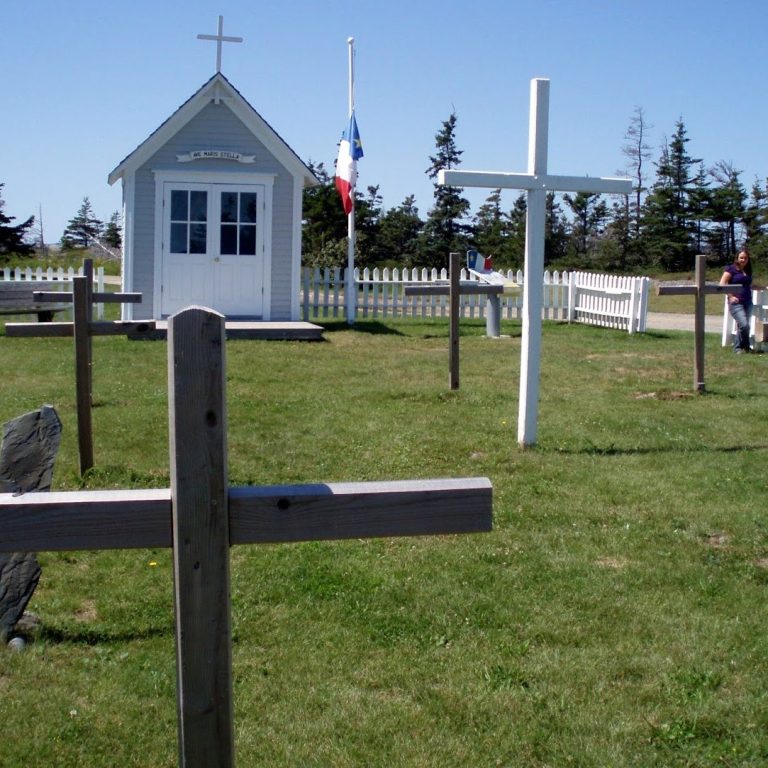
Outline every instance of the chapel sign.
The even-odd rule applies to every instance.
[[[250,164],[255,162],[255,155],[247,155],[237,152],[222,150],[209,149],[207,150],[199,150],[193,151],[183,154],[177,154],[177,162],[190,162],[198,160],[214,159],[235,161],[241,163]]]

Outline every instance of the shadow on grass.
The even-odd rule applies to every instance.
[[[607,446],[592,445],[579,448],[541,448],[541,453],[552,453],[564,455],[626,456],[671,453],[721,453],[725,454],[760,451],[768,451],[768,444],[754,445],[740,445],[716,447],[700,445],[696,447],[682,446],[674,446],[642,447],[626,448],[611,444]]]
[[[674,337],[670,334],[691,333],[686,331],[675,331],[671,332],[662,330],[648,330],[647,328],[643,335],[645,338],[652,339],[670,339]]]
[[[320,320],[312,321],[322,326],[326,332],[332,333],[340,331],[353,330],[360,333],[367,333],[373,335],[390,335],[405,336],[406,334],[381,322],[373,321],[358,321],[351,327],[344,321],[340,321],[324,322]]]
[[[316,318],[312,322],[321,325],[326,332],[331,333],[350,330],[360,333],[375,335],[391,335],[424,339],[449,338],[449,327],[447,319],[440,321],[425,320],[420,322],[419,318],[411,319],[412,327],[407,326],[405,331],[379,321],[358,320],[353,326],[349,326],[345,321],[335,321],[325,322]],[[473,326],[471,322],[460,324],[459,333],[461,337],[485,336],[485,324],[478,321]],[[511,328],[504,328],[500,338],[517,338],[522,337],[522,330],[519,326]]]
[[[174,635],[174,627],[171,623],[165,626],[155,626],[127,631],[110,629],[106,627],[41,626],[34,636],[36,640],[60,644],[67,643],[92,646],[102,644],[125,642],[150,639],[156,637],[166,637]]]

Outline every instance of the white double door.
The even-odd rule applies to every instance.
[[[163,209],[161,259],[161,315],[168,316],[191,305],[209,307],[227,316],[263,317],[265,261],[266,257],[264,231],[264,200],[265,190],[264,185],[174,182],[163,182]]]

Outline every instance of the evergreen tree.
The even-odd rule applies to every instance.
[[[111,248],[118,249],[122,248],[122,231],[121,216],[116,210],[111,216],[109,221],[104,229],[103,238],[104,243]]]
[[[521,192],[516,199],[511,210],[507,214],[508,223],[506,247],[503,260],[499,261],[499,266],[509,269],[522,268],[524,262],[526,233],[527,197],[525,193]]]
[[[382,198],[379,192],[379,185],[367,187],[367,195],[364,197],[355,192],[355,238],[356,264],[359,268],[372,267],[384,258],[379,240],[382,212],[381,206]]]
[[[302,262],[304,266],[323,267],[346,267],[347,260],[348,221],[333,179],[326,170],[323,163],[314,165],[310,160],[307,164],[321,184],[305,189],[303,194],[302,247]],[[365,196],[355,190],[355,265],[361,268],[374,265],[379,258],[378,242],[381,213],[381,197],[378,186],[368,186]]]
[[[733,260],[739,249],[739,243],[743,238],[742,227],[746,210],[747,194],[739,179],[740,173],[729,163],[721,161],[708,171],[717,185],[712,188],[708,197],[708,213],[713,225],[707,234],[707,239],[711,250],[718,258],[718,263],[727,264]]]
[[[691,168],[702,161],[689,156],[686,146],[689,140],[682,119],[676,123],[676,129],[671,142],[663,146],[661,157],[657,164],[657,179],[643,205],[643,215],[641,235],[646,253],[655,264],[670,271],[692,270],[695,250],[694,234],[696,230],[695,213],[690,204],[691,195],[699,183]]]
[[[456,168],[460,163],[461,151],[456,147],[455,134],[457,115],[452,113],[435,136],[437,154],[430,156],[430,165],[426,172],[429,178],[434,181],[434,207],[430,210],[423,232],[421,249],[422,265],[430,267],[447,267],[450,252],[463,252],[468,248],[471,227],[463,222],[469,212],[470,204],[461,194],[462,188],[438,185],[436,181],[439,170]]]
[[[525,193],[520,193],[516,199],[512,209],[505,213],[501,208],[501,189],[493,191],[479,209],[473,220],[474,226],[474,245],[480,252],[493,258],[494,267],[498,269],[517,269],[523,265],[525,249],[527,198]]]
[[[17,225],[12,224],[16,217],[8,216],[3,213],[5,202],[2,197],[2,189],[5,183],[0,183],[0,255],[5,254],[17,254],[22,256],[32,254],[34,247],[24,241],[34,223],[34,216],[29,217],[25,222]]]
[[[474,236],[474,245],[477,250],[484,255],[493,257],[496,267],[505,261],[505,245],[508,235],[508,224],[501,209],[501,190],[497,189],[492,191],[484,203],[478,210],[473,220]]]
[[[698,172],[692,179],[692,184],[688,200],[694,244],[693,249],[697,254],[705,252],[704,243],[707,233],[707,226],[711,216],[711,191],[708,185],[708,176],[703,163],[700,163]]]
[[[424,224],[419,215],[414,196],[410,195],[398,206],[390,209],[380,218],[379,239],[380,257],[383,262],[390,262],[395,261],[407,267],[420,266],[419,259],[419,240]]]
[[[103,228],[103,223],[95,217],[89,198],[86,195],[76,215],[69,222],[61,238],[62,246],[71,245],[78,247],[87,248],[94,239],[99,237]]]
[[[568,241],[568,224],[562,212],[562,208],[553,192],[548,192],[546,196],[545,241],[545,250],[544,259],[545,265],[562,262],[567,255]]]
[[[751,191],[750,197],[745,209],[743,217],[746,241],[753,258],[763,261],[768,259],[768,179],[762,186],[759,180],[755,179]]]
[[[574,217],[570,234],[568,247],[569,261],[577,265],[585,263],[593,244],[602,233],[608,214],[607,205],[599,194],[579,192],[574,196],[565,193],[564,198]]]
[[[642,263],[636,240],[630,236],[631,221],[629,214],[629,196],[621,196],[621,200],[614,202],[609,212],[605,229],[594,243],[590,259],[592,265],[596,268],[607,272],[620,271],[625,271]]]
[[[302,258],[304,266],[345,266],[347,257],[347,219],[333,181],[322,162],[315,166],[310,160],[307,164],[321,184],[305,189],[303,195]]]

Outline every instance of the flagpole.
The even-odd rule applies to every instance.
[[[355,209],[353,205],[348,217],[348,241],[347,276],[345,289],[346,297],[347,323],[353,326],[356,316],[357,290],[354,279],[355,245]],[[354,37],[347,38],[348,50],[348,104],[350,121],[354,110]],[[354,200],[354,186],[351,191],[353,202]]]

